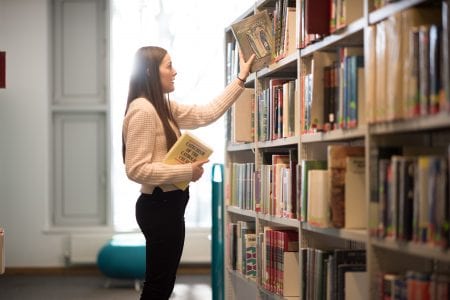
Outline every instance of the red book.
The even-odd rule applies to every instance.
[[[0,88],[5,88],[6,86],[6,52],[0,52]]]
[[[330,0],[306,0],[306,8],[305,15],[306,15],[305,22],[305,31],[309,34],[323,34],[328,35],[330,32]]]

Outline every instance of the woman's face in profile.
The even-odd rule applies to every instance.
[[[166,93],[173,92],[175,88],[174,83],[175,77],[177,74],[176,70],[173,68],[171,58],[169,54],[167,53],[163,59],[159,67],[160,74],[160,78],[163,92]]]

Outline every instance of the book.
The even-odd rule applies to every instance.
[[[0,51],[0,88],[5,88],[6,86],[6,52],[2,51]]]
[[[345,228],[350,229],[365,229],[367,226],[367,206],[365,196],[365,157],[347,157],[347,167],[345,175],[345,209],[346,207],[345,216]]]
[[[331,212],[331,217],[332,225],[337,228],[345,227],[345,176],[347,165],[347,157],[353,156],[364,157],[364,146],[334,145],[329,145],[327,149],[329,180],[329,197]]]
[[[354,272],[366,272],[366,265],[364,264],[339,264],[337,270],[337,292],[338,290],[337,300],[345,300],[350,294],[347,297],[347,288],[345,280],[346,276],[347,273]],[[356,299],[358,298],[353,298],[349,297],[348,299]],[[363,299],[365,298],[361,298],[359,299]]]
[[[344,300],[360,299],[367,299],[368,297],[367,290],[368,292],[368,273],[359,271],[346,271],[344,280],[345,290],[345,295]]]
[[[0,274],[3,274],[5,271],[5,259],[4,242],[4,229],[2,228],[0,228]]]
[[[274,46],[273,27],[272,22],[267,11],[265,9],[264,11],[257,13],[231,25],[231,29],[246,62],[252,54],[255,54],[255,58],[251,68],[251,72],[257,71],[270,64],[274,59]]]
[[[300,165],[299,176],[300,186],[298,190],[299,195],[300,199],[299,216],[299,220],[306,222],[308,219],[307,211],[308,213],[308,192],[309,180],[308,175],[310,170],[317,169],[323,170],[327,169],[327,162],[324,160],[302,160]]]
[[[183,164],[195,162],[201,160],[206,160],[213,152],[212,148],[191,133],[189,132],[184,132],[178,139],[168,152],[164,158],[163,163],[170,164]],[[188,181],[175,183],[174,185],[183,190],[185,190],[189,183]]]
[[[325,0],[306,0],[305,7],[305,29],[306,33],[311,34],[319,34],[328,35],[330,32],[329,19],[330,21],[330,9],[331,7],[329,1]]]
[[[284,251],[283,254],[283,267],[282,276],[283,274],[282,283],[282,290],[281,294],[285,297],[298,297],[300,294],[300,287],[299,283],[300,279],[300,274],[299,270],[300,266],[299,259],[299,252],[292,252]]]
[[[336,299],[340,296],[340,292],[343,288],[342,285],[339,274],[340,272],[342,275],[342,269],[339,273],[339,266],[344,265],[358,265],[362,266],[366,264],[366,251],[363,249],[335,249],[332,254],[328,272],[330,272],[331,283],[330,284],[330,291],[331,299]]]
[[[329,189],[329,170],[310,170],[308,173],[308,189],[307,212],[307,222],[313,226],[325,228],[330,227],[331,223],[330,216],[330,193],[328,193]]]
[[[231,117],[231,123],[232,127],[231,134],[232,132],[231,139],[233,143],[250,142],[254,142],[254,109],[255,95],[253,89],[246,88],[233,105],[231,109],[232,112]]]

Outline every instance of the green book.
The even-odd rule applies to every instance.
[[[300,201],[301,202],[300,207],[300,220],[306,223],[307,219],[307,213],[308,181],[308,170],[327,170],[327,160],[301,160],[301,179],[300,192],[299,190],[301,196]]]

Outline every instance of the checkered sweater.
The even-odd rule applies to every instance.
[[[167,151],[166,139],[162,123],[153,105],[144,98],[137,98],[130,105],[124,119],[123,126],[123,134],[126,147],[125,167],[128,178],[141,184],[141,192],[151,194],[155,186],[159,186],[165,191],[178,189],[172,183],[192,180],[192,169],[191,164],[177,165],[170,165],[162,163]],[[234,79],[219,96],[209,103],[204,105],[188,105],[170,101],[173,115],[181,129],[193,129],[210,124],[222,116],[230,107],[243,91],[243,86],[238,79]]]

